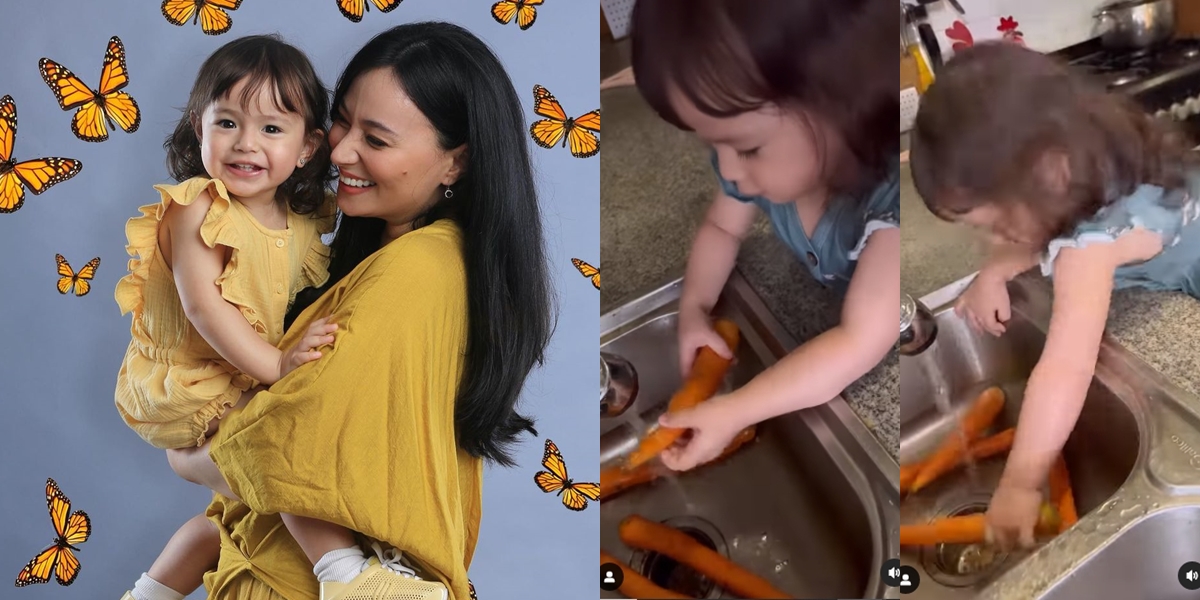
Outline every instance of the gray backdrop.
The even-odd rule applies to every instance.
[[[500,54],[532,122],[532,85],[545,85],[573,116],[599,107],[596,5],[556,0],[539,7],[537,23],[528,31],[495,22],[488,13],[493,0],[408,0],[387,15],[371,9],[357,25],[342,17],[333,0],[246,0],[233,15],[233,30],[221,36],[204,36],[197,25],[173,26],[160,14],[160,0],[61,0],[55,3],[5,1],[0,9],[0,37],[6,47],[0,63],[0,92],[16,99],[19,123],[14,153],[16,160],[58,155],[83,161],[80,174],[39,196],[27,194],[23,209],[0,216],[0,398],[0,586],[2,598],[117,598],[146,570],[178,525],[207,506],[209,493],[173,475],[162,451],[147,445],[122,423],[112,402],[116,374],[129,338],[130,316],[121,317],[112,295],[117,280],[126,273],[124,225],[140,205],[157,200],[152,184],[167,180],[161,143],[177,120],[201,61],[221,44],[242,35],[276,31],[307,52],[330,89],[346,62],[371,35],[400,23],[429,19],[451,20],[474,31]],[[520,467],[486,472],[482,532],[470,574],[482,598],[595,598],[598,505],[576,514],[533,484],[546,436],[557,442],[576,480],[598,480],[598,423],[595,398],[599,292],[570,265],[571,256],[599,265],[599,158],[576,159],[563,149],[544,150],[531,143],[561,313],[546,365],[527,384],[522,407],[536,416],[542,439],[527,439],[518,452]],[[85,143],[70,133],[71,111],[62,111],[38,73],[38,58],[49,57],[70,69],[90,86],[97,86],[106,42],[115,34],[125,43],[131,80],[127,89],[141,106],[142,124],[135,134],[116,131],[103,143]],[[83,571],[70,588],[54,582],[17,589],[12,584],[24,564],[55,538],[42,493],[47,476],[55,479],[74,505],[91,516],[94,532],[78,553]],[[103,259],[90,294],[81,298],[57,294],[54,254],[62,253],[76,270],[95,255]]]

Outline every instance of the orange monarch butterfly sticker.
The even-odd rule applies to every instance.
[[[538,487],[544,492],[549,493],[558,492],[564,506],[570,510],[583,511],[588,505],[587,500],[597,501],[600,496],[600,486],[596,483],[576,483],[569,479],[565,462],[557,446],[548,438],[545,443],[545,449],[542,465],[550,471],[540,471],[536,473],[534,480]]]
[[[596,289],[600,289],[600,273],[599,269],[578,258],[572,258],[571,261],[575,268],[585,277],[589,278]]]
[[[57,271],[58,277],[57,288],[60,294],[66,295],[72,291],[79,298],[90,292],[91,282],[100,263],[100,257],[94,258],[87,263],[77,272],[73,270],[65,258],[60,254],[56,254]]]
[[[49,513],[57,536],[52,546],[41,552],[30,561],[18,574],[15,584],[18,587],[49,582],[52,575],[56,578],[60,585],[67,586],[72,584],[79,574],[81,567],[79,560],[73,553],[80,550],[74,546],[85,542],[91,534],[91,524],[88,515],[82,511],[70,512],[71,504],[53,479],[48,478],[46,485],[46,497]]]
[[[89,142],[102,142],[108,139],[109,128],[119,127],[128,133],[133,133],[139,128],[141,116],[139,108],[134,98],[122,90],[129,82],[124,45],[115,35],[109,40],[103,63],[99,88],[95,92],[67,68],[48,58],[40,58],[39,65],[42,78],[54,94],[63,111],[78,108],[72,121],[72,130],[79,139]]]
[[[184,26],[190,20],[194,25],[198,21],[204,34],[211,35],[219,35],[228,32],[232,26],[232,19],[226,11],[237,10],[243,0],[164,0],[161,7],[161,12],[168,22],[177,26]]]
[[[0,100],[0,213],[11,213],[20,209],[24,201],[26,187],[35,195],[40,194],[55,185],[74,177],[82,168],[82,162],[72,158],[46,157],[18,162],[12,158],[17,126],[17,111],[15,103],[11,96],[5,95]]]
[[[500,0],[491,6],[491,14],[496,21],[501,24],[511,23],[515,15],[518,26],[522,30],[527,30],[533,25],[537,17],[536,6],[543,4],[543,0]]]
[[[339,9],[344,16],[351,21],[356,23],[361,22],[365,11],[369,10],[367,4],[367,0],[337,0],[337,4]],[[386,13],[391,11],[399,6],[402,0],[370,0],[381,13]]]
[[[530,132],[535,142],[540,146],[548,149],[553,148],[561,141],[564,148],[569,141],[571,154],[580,158],[592,157],[599,152],[599,140],[595,134],[600,132],[600,108],[575,118],[569,118],[560,104],[548,90],[540,85],[535,85],[533,90],[535,100],[534,113],[546,118],[533,123],[530,128]]]

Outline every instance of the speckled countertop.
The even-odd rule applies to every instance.
[[[602,91],[601,100],[606,119],[601,156],[601,228],[602,312],[609,311],[683,275],[691,241],[717,186],[706,151],[690,134],[679,131],[657,118],[631,87]],[[760,218],[742,246],[737,267],[776,318],[799,344],[812,338],[838,321],[840,303],[835,294],[818,285],[774,234],[765,218]],[[894,352],[879,365],[846,389],[842,396],[894,457],[898,453],[899,425],[899,362]]]
[[[1114,292],[1107,327],[1108,334],[1184,390],[1200,396],[1200,351],[1194,350],[1200,347],[1200,301],[1182,293],[1127,289]],[[904,291],[919,298],[976,271],[984,256],[983,248],[969,230],[940,221],[926,209],[914,189],[907,168],[902,168],[902,279]]]

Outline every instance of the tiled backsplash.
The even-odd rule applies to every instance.
[[[960,15],[947,1],[928,5],[928,21],[937,34],[943,57],[948,58],[953,54],[955,45],[1006,38],[1023,43],[1030,48],[1044,52],[1054,51],[1086,40],[1096,35],[1094,12],[1102,5],[1113,0],[959,0],[966,14]]]

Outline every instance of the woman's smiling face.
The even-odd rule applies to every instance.
[[[342,212],[350,216],[379,218],[387,221],[389,229],[400,235],[410,229],[413,221],[443,197],[443,187],[452,185],[459,177],[465,164],[465,146],[447,151],[439,143],[438,132],[408,96],[393,73],[389,69],[380,68],[365,72],[351,84],[340,107],[336,107],[329,135],[332,148],[331,159],[339,171],[337,203]]]

